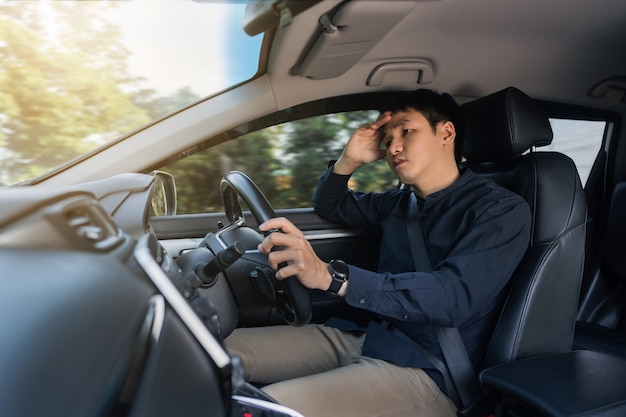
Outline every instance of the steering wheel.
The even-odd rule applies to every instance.
[[[232,224],[244,218],[237,196],[241,197],[246,203],[257,223],[260,224],[276,216],[275,212],[264,195],[250,178],[241,172],[237,171],[231,171],[224,175],[220,184],[220,192],[227,218]],[[306,324],[312,319],[312,307],[310,291],[300,283],[296,276],[292,276],[282,280],[278,280],[272,275],[272,282],[276,297],[273,305],[284,319],[290,324],[298,326]]]

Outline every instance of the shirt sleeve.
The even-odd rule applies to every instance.
[[[312,198],[312,203],[315,213],[327,220],[344,224],[351,227],[367,230],[380,230],[381,224],[385,217],[392,211],[397,199],[389,198],[389,194],[399,194],[395,191],[376,193],[363,193],[349,189],[348,185],[351,175],[340,175],[332,172],[334,164],[331,163],[328,169],[324,171]]]
[[[530,209],[522,199],[512,195],[486,208],[444,259],[434,266],[431,272],[378,273],[351,266],[347,291],[345,297],[347,303],[351,306],[368,310],[390,318],[408,322],[461,327],[469,318],[483,317],[498,306],[507,283],[527,249],[530,236]]]

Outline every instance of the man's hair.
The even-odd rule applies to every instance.
[[[446,93],[440,94],[432,90],[424,89],[419,89],[414,91],[402,93],[380,110],[381,114],[386,111],[397,112],[412,109],[421,113],[427,120],[435,133],[437,125],[441,122],[450,121],[455,127],[456,135],[454,149],[456,162],[460,163],[462,159],[462,151],[464,135],[464,126],[463,119],[459,105],[455,101],[452,96]]]

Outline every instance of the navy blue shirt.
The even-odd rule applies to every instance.
[[[489,337],[501,306],[510,277],[526,251],[530,238],[531,216],[529,207],[523,198],[491,181],[477,176],[469,169],[463,169],[460,178],[450,186],[416,201],[420,207],[420,222],[432,272],[416,272],[408,236],[407,219],[411,190],[399,190],[366,194],[348,189],[349,175],[334,174],[331,165],[323,174],[313,197],[313,205],[317,214],[326,219],[380,235],[381,245],[378,272],[349,265],[349,284],[344,299],[349,305],[375,313],[382,319],[392,323],[436,356],[444,360],[432,325],[458,327],[473,365],[478,366],[484,354]],[[441,387],[442,383],[431,363],[411,344],[389,331],[375,320],[364,327],[340,318],[332,318],[326,324],[340,329],[367,331],[362,355],[390,361],[402,366],[424,368]]]

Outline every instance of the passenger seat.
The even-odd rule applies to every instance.
[[[604,233],[596,259],[592,258],[587,285],[591,295],[588,299],[583,298],[580,305],[579,318],[576,327],[573,346],[576,350],[584,349],[608,353],[626,358],[626,182],[620,182],[615,186],[608,213]]]

